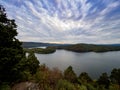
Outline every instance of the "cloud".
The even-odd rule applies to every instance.
[[[107,7],[100,12],[100,15],[104,15],[115,9],[118,5],[119,7],[119,2],[112,2],[114,3],[109,3],[111,4],[107,5]]]
[[[9,18],[11,18],[15,19],[18,26],[18,33],[19,33],[17,38],[21,40],[22,41],[51,42],[68,43],[119,43],[120,41],[120,2],[116,0],[110,0],[112,1],[106,0],[97,0],[99,1],[93,0],[43,0],[35,0],[37,1],[31,0],[23,0],[25,1],[17,0],[16,1],[12,0],[10,3],[10,0],[6,1],[5,0],[1,0],[0,3],[4,5],[6,9]]]

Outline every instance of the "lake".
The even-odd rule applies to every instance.
[[[73,69],[78,76],[81,72],[87,72],[89,75],[90,76],[94,79],[98,78],[101,74],[102,73],[107,72],[109,75],[110,73],[111,72],[113,68],[120,68],[120,51],[107,52],[103,53],[87,52],[89,53],[79,53],[63,50],[56,50],[56,52],[51,54],[35,54],[40,62],[40,64],[46,64],[49,68],[53,69],[51,68],[57,67],[62,71],[64,71],[67,67],[71,65],[73,68]]]

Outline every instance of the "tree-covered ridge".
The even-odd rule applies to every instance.
[[[119,46],[115,45],[101,45],[87,44],[76,44],[72,45],[68,44],[70,45],[66,45],[52,46],[52,45],[45,48],[29,48],[31,49],[27,48],[24,48],[25,53],[26,52],[30,52],[42,54],[48,54],[53,53],[57,50],[55,49],[62,49],[66,50],[80,53],[85,52],[101,52],[116,51],[120,51],[120,46],[118,45]]]
[[[22,42],[22,47],[25,48],[29,48],[42,47],[47,47],[51,46],[49,47],[54,46],[64,46],[73,45],[71,44],[61,44],[53,43],[49,43],[37,42]]]
[[[74,44],[76,45],[62,46],[55,47],[58,49],[63,49],[75,52],[101,52],[114,51],[120,51],[120,46],[116,46],[106,45],[101,45],[87,44]]]
[[[40,53],[41,53],[47,50],[48,51],[47,49],[41,49],[41,52],[39,48],[36,47],[43,47],[41,46],[45,47],[48,47],[52,49],[63,49],[76,52],[100,52],[115,51],[120,51],[120,44],[87,44],[83,43],[77,44],[54,44],[56,43],[52,44],[54,43],[49,43],[35,42],[23,42],[22,47],[27,49],[24,50],[30,51],[30,50],[38,52],[36,51],[40,51]],[[34,49],[29,49],[29,48],[33,48]]]
[[[24,48],[24,50],[25,52],[30,53],[31,52],[41,54],[48,54],[53,53],[57,50],[53,47],[48,47],[46,48],[30,48],[32,49]]]

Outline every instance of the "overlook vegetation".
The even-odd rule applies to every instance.
[[[46,48],[47,51],[44,52],[44,48],[43,51],[41,48],[39,51],[32,49],[32,53],[31,51],[28,51],[28,56],[25,55],[25,52],[22,47],[21,44],[17,38],[16,40],[17,32],[17,25],[15,24],[15,20],[8,19],[3,6],[1,4],[0,7],[0,90],[20,90],[18,89],[25,86],[22,86],[18,88],[15,87],[15,85],[20,83],[21,82],[30,82],[34,83],[31,85],[34,87],[26,87],[23,89],[21,90],[120,90],[120,69],[114,69],[112,70],[110,75],[107,75],[107,73],[103,73],[98,79],[94,80],[85,72],[81,73],[78,77],[75,73],[72,67],[73,66],[69,66],[64,72],[62,72],[57,68],[52,69],[52,70],[48,68],[45,64],[41,65],[39,61],[37,59],[34,53],[37,52],[41,52],[41,51],[45,53],[51,50],[52,52],[51,48]],[[74,49],[69,49],[73,47],[70,46],[68,49],[68,47],[62,47],[61,49],[63,48],[67,50],[77,50],[76,47],[77,48],[82,51],[82,48],[79,49],[76,45]],[[87,49],[85,49],[83,45],[82,47],[86,50],[84,51],[92,51],[88,49],[91,47],[93,47],[88,45],[88,46],[85,47],[90,47]],[[108,50],[112,50],[112,48],[108,47],[111,48]],[[101,48],[101,47],[102,46],[98,47]],[[118,49],[117,47],[116,51]],[[93,50],[96,48],[92,49]]]

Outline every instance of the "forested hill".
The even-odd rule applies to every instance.
[[[100,52],[115,51],[120,51],[120,44],[82,44],[84,43],[78,44],[57,44],[49,43],[35,42],[23,42],[22,46],[24,47],[22,48],[31,48],[35,47],[33,48],[37,47],[35,48],[40,47],[51,47],[55,49],[61,49],[77,52]]]
[[[108,46],[120,46],[120,44],[101,44],[99,45]]]
[[[58,49],[63,49],[76,52],[101,52],[114,51],[120,51],[120,44],[115,44],[117,45],[113,44],[106,44],[102,45],[88,44],[74,44],[76,45],[64,46],[59,46],[55,48]]]
[[[79,44],[62,44],[50,43],[36,42],[22,42],[22,47],[25,48],[39,47],[43,47],[46,46],[44,47],[53,46],[68,46],[81,45]],[[120,44],[96,44],[96,46],[120,46]],[[95,44],[82,44],[85,45],[94,45],[95,47]]]
[[[52,43],[48,43],[36,42],[22,42],[22,47],[25,48],[29,48],[38,47],[42,47],[55,46],[68,46],[73,44],[60,44]]]

